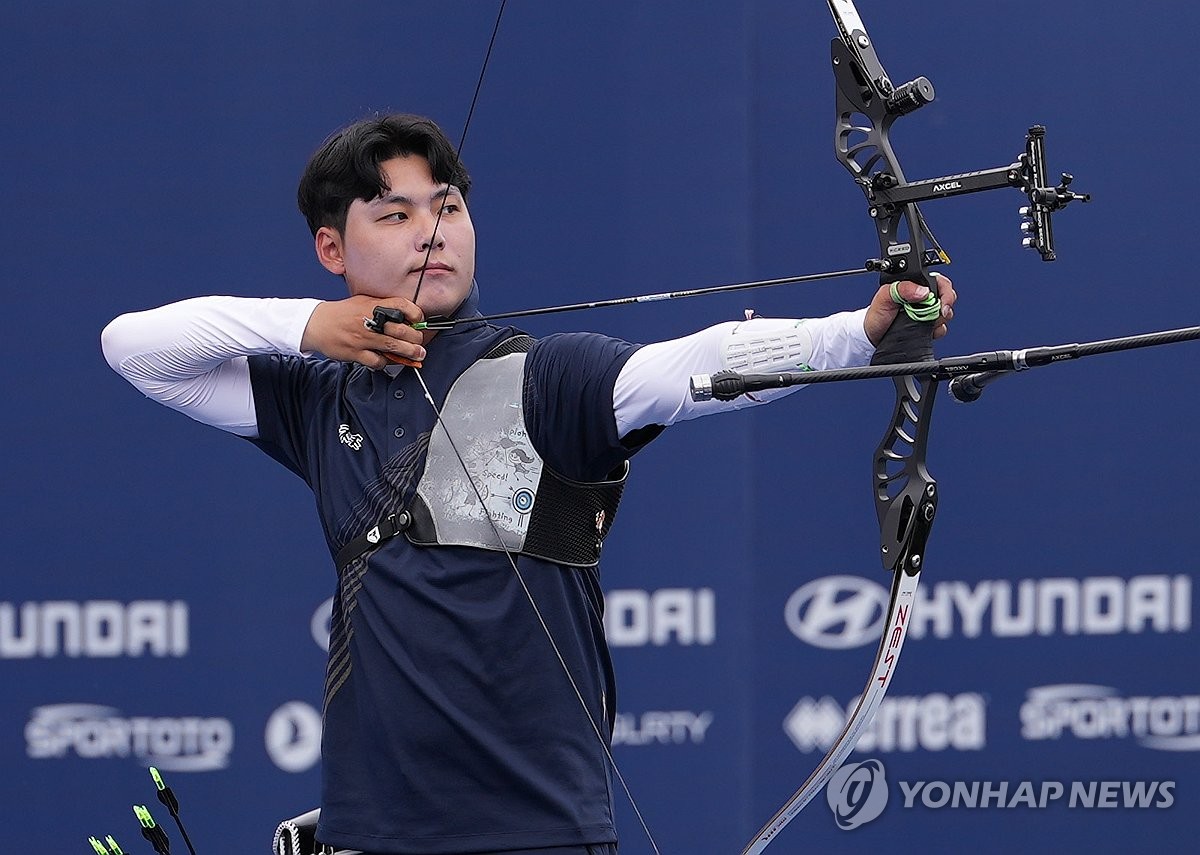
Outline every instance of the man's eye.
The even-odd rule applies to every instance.
[[[389,221],[400,222],[405,221],[409,218],[406,213],[398,211],[388,214],[381,218],[382,221]]]
[[[442,214],[453,214],[460,211],[460,204],[449,202],[442,205]]]

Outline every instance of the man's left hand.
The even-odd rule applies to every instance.
[[[877,346],[901,309],[891,298],[891,285],[885,285],[880,287],[868,308],[864,324],[864,329],[870,341]],[[934,326],[932,338],[937,339],[947,334],[947,324],[954,316],[953,307],[957,296],[950,279],[942,274],[930,273],[930,279],[936,284],[942,305],[941,316]],[[910,281],[901,281],[897,287],[900,295],[905,301],[915,303],[923,300],[928,293],[926,288]]]

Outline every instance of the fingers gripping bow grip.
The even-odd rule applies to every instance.
[[[926,361],[933,358],[932,337],[934,326],[941,316],[941,303],[938,297],[936,275],[909,276],[911,281],[922,283],[929,289],[929,294],[921,302],[911,303],[904,301],[899,292],[897,282],[891,282],[891,298],[902,308],[879,343],[871,361],[873,365]]]

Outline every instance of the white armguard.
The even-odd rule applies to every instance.
[[[726,402],[714,400],[699,402],[691,400],[688,381],[693,374],[710,374],[726,369],[747,373],[765,373],[866,365],[874,349],[862,328],[866,309],[809,320],[755,318],[747,321],[722,323],[681,339],[646,345],[633,354],[622,370],[614,387],[614,409],[619,437],[646,425],[667,425],[713,413],[733,411],[779,398],[803,387],[774,390]]]
[[[723,368],[741,373],[765,373],[807,370],[812,353],[813,340],[804,320],[756,318],[736,325],[729,331],[721,345],[721,363]]]

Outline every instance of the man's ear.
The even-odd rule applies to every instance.
[[[342,236],[334,229],[330,227],[320,227],[315,236],[315,249],[317,257],[322,266],[336,275],[344,276],[345,268]]]

